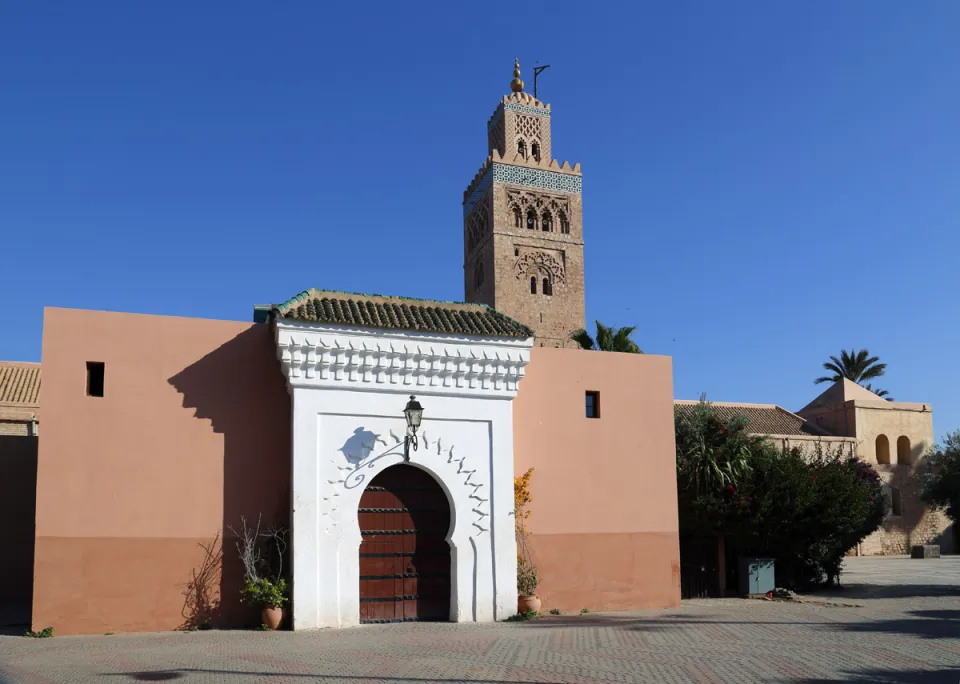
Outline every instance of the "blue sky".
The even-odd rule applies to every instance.
[[[553,152],[583,166],[587,319],[637,327],[636,340],[648,352],[672,355],[677,397],[778,403],[796,411],[823,388],[812,385],[822,362],[842,348],[866,347],[890,364],[881,384],[899,400],[932,402],[937,436],[960,427],[956,262],[960,243],[960,88],[960,4],[948,0],[909,4],[892,0],[794,3],[724,2],[458,4],[454,3],[53,2],[10,0],[0,8],[0,240],[4,253],[0,306],[0,359],[39,360],[44,305],[249,320],[253,304],[282,301],[308,286],[462,300],[461,198],[485,155],[485,122],[508,87],[513,57],[519,57],[528,83],[535,60],[552,65],[540,80],[540,95],[553,106]]]

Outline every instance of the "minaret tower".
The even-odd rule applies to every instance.
[[[485,303],[533,328],[537,346],[576,347],[569,337],[574,330],[585,327],[582,213],[582,178],[579,164],[560,163],[551,156],[551,108],[523,91],[519,61],[515,62],[510,94],[503,97],[487,123],[488,157],[466,190],[463,199],[465,299],[469,302]]]

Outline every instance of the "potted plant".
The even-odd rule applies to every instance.
[[[515,478],[515,522],[518,552],[517,575],[518,597],[518,613],[522,615],[529,612],[538,613],[541,608],[541,600],[535,593],[540,579],[527,547],[527,531],[524,523],[531,513],[526,507],[532,500],[529,488],[530,481],[533,471],[532,467],[523,476]]]
[[[237,548],[244,566],[244,585],[241,591],[241,601],[261,607],[261,624],[271,630],[276,630],[283,621],[283,606],[288,600],[288,586],[283,574],[283,557],[286,550],[286,531],[281,528],[271,528],[261,531],[261,523],[259,518],[257,525],[248,527],[245,519],[241,516],[242,532],[233,531],[237,536]]]
[[[246,603],[261,606],[261,623],[271,630],[276,630],[281,624],[283,617],[283,606],[287,601],[287,584],[285,579],[280,578],[275,581],[262,577],[256,580],[247,579],[242,594],[242,600]]]

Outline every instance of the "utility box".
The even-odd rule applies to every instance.
[[[739,594],[744,595],[761,595],[775,590],[774,559],[764,558],[739,558]]]

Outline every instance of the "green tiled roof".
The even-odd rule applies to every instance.
[[[285,319],[329,324],[382,329],[407,330],[434,333],[492,337],[526,338],[534,336],[531,329],[515,320],[483,304],[457,303],[407,298],[326,291],[310,289],[273,308],[274,315]]]

